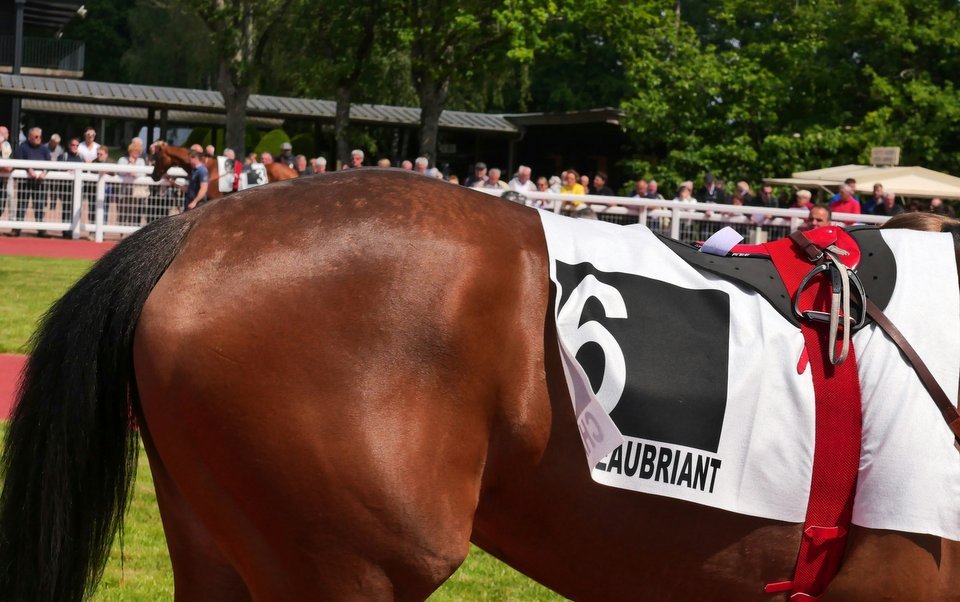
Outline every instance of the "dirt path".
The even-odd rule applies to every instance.
[[[65,240],[61,238],[39,238],[23,236],[21,237],[0,237],[0,255],[10,255],[55,258],[98,259],[115,246],[115,242],[96,243],[87,241]],[[0,354],[0,419],[6,419],[9,415],[13,402],[18,379],[27,356],[10,354]]]

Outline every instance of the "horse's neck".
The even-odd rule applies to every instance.
[[[179,152],[168,146],[166,153],[172,165],[170,165],[180,167],[189,173],[193,170],[189,160],[189,156],[184,152]]]

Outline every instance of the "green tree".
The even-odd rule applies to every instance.
[[[135,9],[128,14],[128,21],[131,37],[138,42],[129,46],[123,53],[121,61],[125,72],[130,74],[131,80],[140,84],[194,88],[209,88],[217,69],[207,28],[197,15],[157,5],[155,0],[137,0]]]
[[[647,13],[656,19],[640,36],[635,28],[619,28],[617,39],[632,90],[621,106],[628,112],[627,127],[633,133],[639,151],[632,164],[636,172],[663,174],[675,182],[711,170],[727,178],[757,179],[773,174],[866,160],[872,145],[901,145],[903,162],[956,169],[958,95],[951,77],[957,68],[958,10],[956,3],[913,0],[861,0],[840,3],[823,0],[772,3],[759,0],[721,0],[711,4],[679,1],[670,12],[663,3]]]
[[[128,75],[120,61],[125,50],[131,46],[131,35],[128,26],[128,16],[133,6],[121,0],[91,0],[85,4],[87,11],[85,18],[74,18],[64,27],[64,37],[84,41],[85,45],[85,56],[84,73],[85,77],[92,80],[110,82],[128,82]]]
[[[402,15],[407,19],[399,37],[408,44],[412,79],[420,104],[419,153],[432,163],[435,159],[440,116],[447,102],[452,85],[488,80],[502,69],[504,60],[524,62],[532,59],[537,37],[545,19],[555,8],[552,3],[537,3],[527,0],[471,0],[455,3],[438,0],[404,0],[401,4]]]
[[[248,100],[258,81],[265,51],[278,32],[287,4],[281,0],[163,0],[172,3],[168,5],[196,15],[203,21],[209,33],[217,68],[216,86],[223,97],[225,108],[225,144],[241,154],[245,151],[245,128]]]
[[[284,52],[275,52],[274,65],[283,64],[283,75],[280,79],[286,81],[287,88],[297,93],[315,96],[334,96],[336,103],[334,130],[336,143],[336,157],[341,163],[349,160],[351,142],[348,133],[351,104],[355,90],[368,64],[378,36],[388,35],[389,31],[383,25],[389,21],[389,15],[385,19],[383,2],[376,0],[370,2],[295,0],[287,5],[287,21],[285,25]],[[289,48],[297,48],[296,52],[289,52]]]

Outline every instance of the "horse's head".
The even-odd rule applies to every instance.
[[[156,141],[150,147],[150,156],[154,165],[154,169],[151,176],[154,181],[159,181],[172,165],[169,154],[167,152],[166,143],[163,141]]]

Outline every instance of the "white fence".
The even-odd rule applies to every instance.
[[[522,194],[525,204],[568,215],[594,218],[623,225],[642,223],[655,232],[686,242],[704,241],[711,235],[726,226],[732,227],[743,235],[746,243],[757,244],[786,237],[793,231],[799,229],[808,216],[806,209],[787,209],[683,202],[616,197],[529,192]],[[844,225],[858,223],[881,224],[889,218],[882,216],[835,213],[832,217],[834,223]],[[482,190],[499,197],[500,191]]]
[[[154,182],[150,177],[153,167],[94,163],[52,162],[0,159],[0,168],[13,167],[13,172],[0,173],[0,229],[29,230],[60,233],[67,238],[78,238],[85,234],[101,243],[105,234],[128,234],[161,217],[181,211],[183,203],[183,192],[165,181]],[[46,171],[44,179],[31,179],[27,169]],[[182,179],[186,174],[176,167],[169,174]]]
[[[0,229],[58,231],[70,239],[88,235],[100,243],[106,234],[128,234],[161,217],[181,212],[183,204],[183,192],[165,181],[155,182],[150,178],[152,167],[109,164],[0,160],[0,168],[13,167],[12,173],[0,174]],[[725,226],[731,226],[743,235],[747,242],[758,243],[781,238],[800,227],[808,215],[806,210],[720,205],[626,198],[529,192],[524,194],[526,204],[577,217],[590,217],[621,224],[643,223],[656,232],[687,242],[701,241]],[[832,217],[839,223],[882,223],[886,217],[836,214]],[[46,170],[44,180],[32,180],[28,175],[28,168]],[[182,183],[186,173],[175,167],[170,173]],[[498,196],[500,191],[485,191]]]

